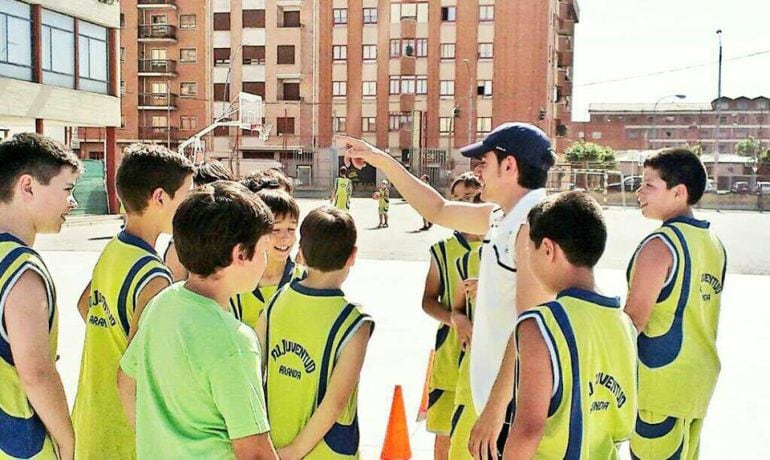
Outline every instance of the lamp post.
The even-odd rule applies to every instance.
[[[653,109],[653,140],[658,136],[657,127],[657,109],[660,102],[668,98],[674,97],[678,99],[683,99],[687,96],[683,94],[674,94],[670,95],[667,95],[660,98],[655,102]],[[649,140],[649,147],[652,151],[652,140]]]
[[[472,111],[473,89],[471,72],[470,67],[470,63],[469,59],[463,59],[467,71],[468,77],[468,142],[469,146],[473,142],[472,137]]]
[[[719,188],[719,161],[721,117],[722,78],[722,30],[719,28],[716,32],[718,39],[718,88],[716,105],[715,142],[714,161],[712,174],[717,191]]]

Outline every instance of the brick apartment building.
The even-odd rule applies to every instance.
[[[542,127],[552,138],[564,133],[570,117],[571,80],[575,26],[580,15],[576,0],[532,0],[504,1],[484,0],[208,0],[194,3],[171,0],[122,0],[121,60],[124,128],[117,130],[120,145],[139,140],[169,143],[173,147],[210,124],[241,91],[261,95],[265,102],[264,122],[272,124],[271,137],[266,143],[248,130],[221,127],[204,138],[210,157],[237,160],[234,168],[243,174],[251,161],[280,161],[289,175],[298,177],[300,165],[317,166],[317,155],[328,155],[334,133],[345,133],[364,138],[407,162],[415,151],[429,151],[436,166],[447,170],[458,147],[482,137],[500,122],[515,120],[532,122]],[[98,158],[103,133],[93,129],[81,130],[81,156]]]
[[[683,102],[652,104],[593,104],[589,106],[590,121],[583,123],[572,123],[570,133],[572,140],[582,139],[599,143],[617,150],[650,150],[683,145],[700,145],[703,153],[710,154],[716,151],[716,138],[717,104],[720,104],[719,154],[736,154],[735,147],[737,143],[752,136],[765,146],[770,146],[770,99],[764,97],[750,98],[742,97],[734,98],[724,97],[709,103],[695,103]]]

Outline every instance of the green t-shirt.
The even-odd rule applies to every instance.
[[[140,320],[140,328],[120,362],[123,371],[136,380],[137,391],[136,412],[137,458],[196,458],[217,459],[234,458],[231,440],[268,432],[269,428],[262,386],[260,350],[255,332],[211,300],[190,291],[180,282],[159,293],[148,305]]]

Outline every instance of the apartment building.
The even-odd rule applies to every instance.
[[[210,7],[207,1],[193,2],[170,0],[120,0],[120,76],[121,111],[120,128],[116,131],[119,150],[133,142],[153,142],[162,143],[174,148],[210,123],[211,105],[210,62],[212,50],[210,44]],[[82,128],[78,131],[81,158],[101,159],[104,153],[103,146],[105,130],[96,128]]]
[[[74,135],[76,126],[99,126],[104,134],[100,147],[107,159],[106,183],[114,185],[116,147],[115,142],[116,127],[120,125],[120,101],[118,95],[118,32],[120,11],[118,5],[104,0],[72,0],[65,2],[50,0],[23,1],[11,0],[0,0],[0,92],[3,101],[0,105],[0,140],[13,132],[31,131],[57,138],[71,146],[77,146]]]

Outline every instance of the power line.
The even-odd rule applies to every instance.
[[[598,80],[580,84],[573,85],[573,87],[582,87],[595,86],[604,84],[620,82],[668,74],[705,67],[713,65],[717,63],[717,61],[709,61],[709,62],[673,68],[652,72],[604,80]],[[746,59],[766,54],[770,54],[770,49],[767,49],[723,60],[726,61],[734,61]]]

